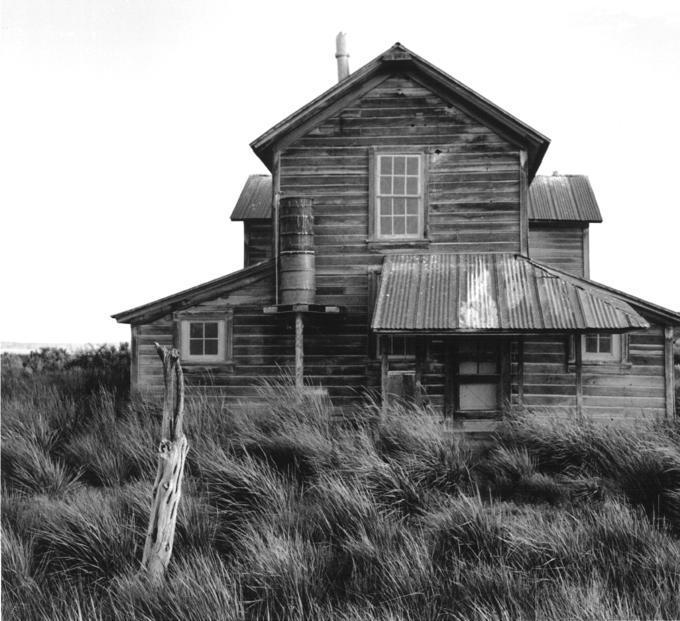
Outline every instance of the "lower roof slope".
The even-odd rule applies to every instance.
[[[270,259],[193,287],[137,307],[112,315],[119,323],[141,324],[148,323],[169,313],[198,304],[205,301],[211,300],[243,287],[268,275],[273,272],[274,262]]]
[[[649,327],[649,323],[626,302],[597,285],[584,280],[582,286],[575,280],[562,277],[559,273],[520,255],[508,254],[414,254],[386,256],[371,327],[377,332],[426,332],[430,333],[473,332],[504,332],[607,331],[618,332]]]

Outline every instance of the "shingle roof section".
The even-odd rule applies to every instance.
[[[250,219],[267,219],[271,217],[272,185],[271,176],[266,174],[255,174],[248,177],[230,217],[232,221],[238,221]]]
[[[536,221],[597,222],[602,222],[602,217],[590,183],[587,176],[581,175],[553,175],[549,176],[537,175],[529,187],[528,204],[529,219]]]
[[[430,254],[426,255],[390,255],[385,260],[371,328],[378,332],[403,332],[416,331],[436,333],[502,331],[517,332],[610,330],[619,331],[649,327],[649,323],[626,303],[585,281],[583,287],[520,255],[506,254]]]

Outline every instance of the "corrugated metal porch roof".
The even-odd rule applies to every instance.
[[[372,324],[375,332],[405,332],[414,331],[435,333],[454,332],[539,332],[604,330],[623,331],[649,327],[649,323],[625,302],[590,283],[583,287],[520,255],[506,254],[428,254],[424,255],[393,255],[385,258]]]

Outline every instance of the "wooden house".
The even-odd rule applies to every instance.
[[[180,349],[187,383],[231,402],[252,400],[261,378],[277,376],[287,368],[300,384],[324,390],[337,407],[350,406],[372,389],[386,403],[393,394],[428,402],[464,428],[481,428],[510,406],[539,407],[547,412],[579,411],[602,420],[674,415],[673,332],[680,314],[589,280],[589,225],[602,219],[587,176],[536,174],[550,140],[398,43],[351,75],[340,44],[338,83],[256,139],[250,146],[272,174],[249,176],[230,218],[244,225],[244,269],[113,316],[132,327],[132,388],[151,392],[160,390],[162,379],[153,341]]]

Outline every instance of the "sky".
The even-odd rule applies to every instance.
[[[335,34],[346,31],[353,71],[398,41],[552,139],[539,173],[588,174],[605,221],[591,226],[591,278],[672,309],[680,310],[678,276],[680,100],[680,3],[675,1],[459,2],[346,1],[341,3],[186,0],[0,0],[0,296],[0,341],[99,343],[129,340],[129,326],[117,324],[110,315],[215,278],[243,267],[243,226],[228,219],[248,174],[268,172],[248,146],[259,135],[336,82]]]

